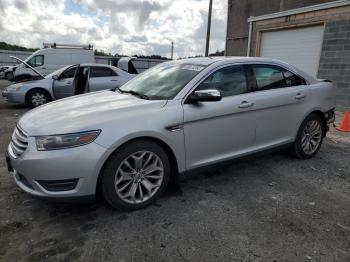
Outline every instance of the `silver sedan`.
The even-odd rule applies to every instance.
[[[295,156],[302,159],[312,158],[319,150],[330,123],[334,121],[335,89],[331,82],[317,80],[294,67],[276,60],[252,58],[200,58],[163,63],[139,75],[115,91],[104,91],[69,98],[42,106],[25,114],[19,121],[8,147],[7,164],[18,186],[28,193],[38,196],[52,198],[93,197],[98,190],[113,207],[131,209],[141,208],[154,202],[164,191],[170,179],[181,173],[277,147],[289,147]]]
[[[2,95],[5,100],[9,102],[22,103],[27,103],[34,107],[40,106],[53,100],[59,99],[83,93],[98,91],[119,87],[131,79],[133,75],[113,66],[97,64],[82,64],[78,65],[72,65],[64,67],[56,71],[42,79],[18,83],[10,85],[3,91]]]

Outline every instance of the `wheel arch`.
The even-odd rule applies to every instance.
[[[159,145],[164,149],[169,157],[169,159],[171,166],[171,170],[170,183],[174,182],[178,179],[179,171],[178,165],[178,161],[174,152],[172,148],[164,141],[159,138],[157,138],[153,136],[139,136],[141,137],[132,138],[126,141],[125,141],[112,151],[109,155],[105,160],[99,172],[96,185],[96,195],[99,195],[101,192],[101,184],[102,174],[106,165],[106,164],[114,153],[120,148],[125,145],[131,142],[138,140],[146,140],[151,141],[158,144]]]
[[[318,110],[315,110],[311,112],[306,116],[308,116],[312,114],[318,115],[321,118],[322,122],[323,132],[324,130],[323,134],[324,138],[326,136],[327,128],[327,121],[323,112],[322,111],[317,109]]]
[[[312,114],[318,115],[321,119],[322,120],[323,134],[324,138],[326,136],[327,128],[327,121],[323,112],[320,108],[316,108],[314,109],[309,111],[301,120],[299,124],[294,137],[296,138],[300,127],[306,118]]]

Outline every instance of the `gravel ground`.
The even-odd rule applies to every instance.
[[[155,205],[142,210],[131,212],[122,212],[113,210],[102,201],[91,204],[63,204],[34,199],[16,187],[11,177],[6,170],[4,157],[0,159],[0,261],[350,261],[350,134],[342,134],[331,131],[317,156],[311,160],[303,161],[292,158],[284,152],[252,157],[212,171],[183,176],[178,184],[169,188],[165,195]],[[0,151],[4,152],[16,121],[28,108],[22,105],[10,105],[0,99]],[[0,90],[8,83],[0,81]]]

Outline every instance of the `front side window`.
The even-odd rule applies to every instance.
[[[59,78],[61,79],[65,79],[72,78],[75,76],[77,67],[72,67],[70,68],[69,68],[62,73]]]
[[[148,70],[134,78],[122,86],[119,90],[126,92],[134,91],[147,96],[151,99],[171,99],[175,97],[197,74],[205,68],[203,65],[170,63],[165,63],[154,67]]]
[[[257,87],[256,87],[258,91],[295,86],[305,85],[306,84],[305,80],[298,76],[283,68],[277,66],[271,65],[252,65],[252,69],[255,76]]]
[[[112,69],[104,67],[91,67],[91,70],[90,77],[106,77],[117,76],[117,73],[112,70]]]
[[[220,91],[221,95],[224,97],[232,96],[242,94],[248,92],[248,88],[246,76],[245,72],[242,66],[230,66],[218,70],[212,74],[207,78],[198,86],[196,90],[216,89]]]
[[[35,67],[42,66],[44,63],[44,56],[42,55],[37,55],[33,57],[27,62],[30,66]]]

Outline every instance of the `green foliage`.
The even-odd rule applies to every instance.
[[[133,55],[132,57],[142,58],[153,59],[169,60],[169,58],[163,57],[159,55],[151,55],[147,56],[143,55]]]
[[[94,54],[97,56],[114,56],[110,53],[107,53],[102,50],[100,50],[96,49],[95,51],[94,49]]]
[[[214,53],[210,53],[209,56],[224,56],[224,50],[220,51],[218,50]]]
[[[7,44],[6,42],[0,42],[0,50],[4,50],[21,51],[28,51],[33,52],[39,50],[39,48],[28,48],[16,45]]]

